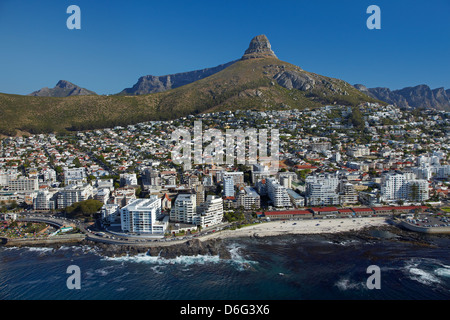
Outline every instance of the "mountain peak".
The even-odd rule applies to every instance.
[[[272,57],[277,58],[271,48],[271,45],[268,39],[265,35],[258,35],[251,40],[249,47],[245,52],[242,58],[242,60],[257,58],[261,58]]]
[[[56,88],[74,88],[77,86],[72,83],[68,81],[64,80],[59,80],[55,87]]]
[[[83,95],[96,95],[96,93],[92,91],[80,87],[68,81],[64,80],[60,80],[54,88],[50,88],[46,87],[34,92],[28,95],[35,96],[58,97],[78,96]]]

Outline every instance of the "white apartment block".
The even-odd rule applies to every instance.
[[[196,217],[194,223],[198,226],[207,227],[221,223],[223,218],[223,198],[219,197],[208,195],[206,200],[200,208],[199,213]]]
[[[290,207],[291,205],[290,199],[285,187],[281,186],[274,178],[268,178],[267,180],[266,178],[267,187],[267,191],[268,195],[272,202],[275,207]]]
[[[353,157],[361,157],[370,155],[370,150],[368,147],[364,146],[357,146],[347,150],[347,155]]]
[[[261,203],[260,202],[260,196],[256,191],[254,188],[248,187],[243,187],[239,192],[237,196],[237,205],[238,207],[242,206],[245,210],[250,210],[254,208],[260,208]]]
[[[309,175],[306,179],[306,195],[307,205],[313,206],[328,205],[339,205],[339,196],[337,192],[338,190],[339,178],[334,174],[327,174],[313,175]]]
[[[34,210],[52,210],[56,209],[56,198],[55,196],[56,192],[51,192],[47,190],[42,190],[44,191],[39,191],[33,201],[33,206]]]
[[[137,175],[135,174],[128,174],[124,173],[126,174],[120,174],[120,185],[123,186],[131,186],[138,185]]]
[[[397,200],[406,198],[406,187],[405,189],[406,184],[405,182],[406,180],[404,175],[400,173],[386,173],[382,175],[381,190],[381,199],[385,201]]]
[[[97,193],[95,194],[94,199],[102,202],[105,204],[107,203],[110,197],[110,189],[106,188],[102,188],[104,189],[98,189]]]
[[[196,196],[195,194],[179,194],[176,199],[170,213],[170,219],[171,221],[184,223],[193,224],[195,223],[195,218],[197,213]]]
[[[85,168],[64,168],[64,182],[66,186],[71,185],[82,185],[86,183],[87,182],[87,178]]]
[[[382,175],[381,188],[381,200],[386,201],[404,200],[419,201],[424,201],[429,199],[428,181],[421,179],[414,179],[415,174],[406,174],[399,172],[390,172]]]
[[[270,168],[267,166],[260,164],[254,164],[252,168],[252,181],[255,185],[260,181],[264,179],[276,176],[278,172],[278,170],[274,170]]]
[[[287,189],[287,192],[293,205],[298,208],[299,207],[304,207],[305,205],[305,198],[293,190],[291,189]]]
[[[38,179],[32,179],[26,178],[20,177],[22,178],[9,180],[7,185],[8,189],[8,191],[15,192],[32,192],[37,191],[39,190],[39,186]]]
[[[278,176],[280,184],[281,185],[287,189],[293,188],[292,187],[292,182],[297,180],[297,174],[294,172],[279,172]]]
[[[160,235],[164,235],[166,228],[166,223],[157,220],[161,215],[161,199],[154,195],[147,199],[134,199],[126,206],[121,209],[121,227],[124,232],[153,234]]]
[[[18,176],[18,172],[17,169],[10,169],[6,170],[2,169],[0,171],[0,186],[7,186],[9,181],[12,180],[16,180]]]
[[[70,185],[65,187],[59,191],[57,198],[57,205],[58,209],[62,209],[72,205],[74,203],[87,200],[93,197],[93,187],[89,184],[82,185]]]
[[[120,213],[120,208],[118,205],[114,204],[104,204],[102,208],[101,209],[101,216],[103,220],[111,224],[113,224],[119,222],[119,225],[121,220]]]

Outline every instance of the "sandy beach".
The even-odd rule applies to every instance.
[[[238,237],[255,236],[259,237],[285,235],[290,234],[310,234],[331,233],[335,233],[362,229],[366,227],[379,226],[387,225],[386,218],[384,217],[365,217],[367,218],[343,219],[326,219],[304,220],[291,220],[266,222],[249,226],[234,230],[226,230],[215,233],[212,233],[201,237],[201,241],[216,238],[227,238]]]

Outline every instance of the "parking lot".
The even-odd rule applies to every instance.
[[[445,216],[419,215],[416,219],[412,218],[406,219],[406,221],[412,224],[422,227],[446,227],[450,226],[450,218],[449,218]]]

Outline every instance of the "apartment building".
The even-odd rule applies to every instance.
[[[386,201],[406,200],[417,201],[424,201],[429,199],[428,180],[413,179],[414,175],[400,172],[387,172],[382,175],[381,188],[381,200]]]
[[[13,192],[33,192],[39,190],[39,186],[38,179],[34,178],[25,178],[21,177],[17,179],[12,179],[8,181],[7,185],[8,191]]]
[[[56,196],[57,192],[55,191],[43,190],[44,191],[39,191],[33,201],[33,206],[34,210],[52,210],[56,209],[56,202],[57,198]]]
[[[197,213],[196,194],[179,194],[176,199],[170,213],[170,220],[174,222],[178,222],[192,224],[196,222],[195,218]]]
[[[234,197],[234,185],[235,185],[233,176],[225,176],[223,179],[223,193],[224,197]]]
[[[336,174],[331,174],[327,173],[325,174],[313,175],[309,175],[306,179],[306,188],[305,193],[306,195],[307,205],[313,206],[334,205],[339,205],[339,196],[337,192],[339,181],[339,179]]]
[[[161,218],[161,199],[154,195],[147,199],[135,199],[130,201],[128,205],[120,209],[121,221],[121,227],[124,232],[153,234],[160,235],[164,235],[167,225],[166,223],[157,220]]]
[[[62,209],[72,205],[74,203],[87,200],[93,197],[93,188],[90,184],[78,185],[74,184],[67,186],[60,190],[57,196],[57,205],[58,209]]]
[[[267,191],[268,195],[272,202],[275,207],[290,207],[291,205],[290,199],[287,192],[285,187],[281,186],[274,178],[268,178],[267,180],[266,178],[267,187]]]
[[[251,210],[255,208],[260,208],[261,205],[260,200],[260,196],[256,191],[254,188],[248,187],[244,187],[239,190],[239,191],[236,198],[237,204],[238,207],[242,207],[246,210]]]
[[[205,202],[199,207],[199,212],[195,218],[194,224],[198,226],[207,227],[221,223],[223,218],[223,198],[219,197],[208,195]]]
[[[71,185],[82,185],[86,183],[87,182],[87,178],[85,168],[64,168],[64,182],[66,186]]]

